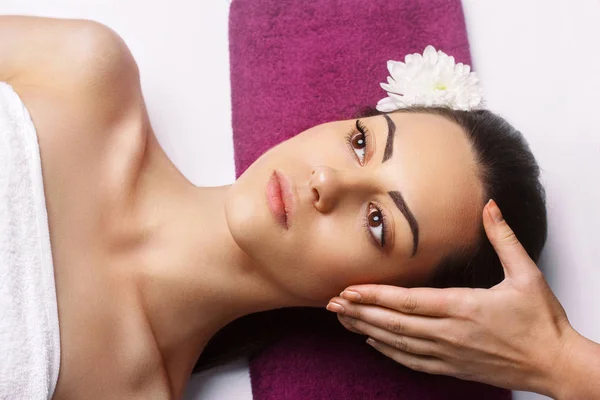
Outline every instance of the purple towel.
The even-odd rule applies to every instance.
[[[404,0],[382,1],[349,0],[236,0],[231,5],[229,26],[234,147],[237,176],[270,147],[312,126],[334,120],[351,118],[362,108],[375,105],[386,93],[378,86],[388,75],[386,64],[388,60],[403,61],[406,54],[420,52],[429,44],[455,57],[457,61],[470,64],[469,48],[460,0]],[[291,335],[276,343],[249,362],[254,399],[258,400],[355,399],[511,399],[509,391],[446,377],[428,375],[411,371],[375,352],[357,335],[345,331],[334,336],[327,332]]]
[[[457,61],[470,64],[469,49],[460,0],[404,0],[382,1],[356,0],[236,0],[231,4],[229,26],[234,148],[237,176],[270,147],[314,125],[344,118],[352,118],[359,108],[373,106],[387,94],[378,86],[388,75],[386,64],[388,60],[403,61],[406,54],[422,51],[429,44],[455,57]]]
[[[317,333],[291,335],[269,347],[258,356],[251,360],[250,371],[253,396],[254,400],[321,400],[450,400],[454,399],[493,400],[511,400],[511,392],[491,386],[473,382],[469,382],[445,376],[430,375],[413,371],[402,366],[366,345],[363,336],[337,335]]]

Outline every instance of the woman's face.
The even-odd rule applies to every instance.
[[[460,126],[440,116],[420,113],[393,113],[354,120],[337,121],[316,126],[274,147],[260,157],[231,187],[226,203],[226,212],[229,228],[236,242],[273,282],[293,295],[317,304],[327,300],[351,284],[377,283],[409,286],[424,284],[441,258],[464,246],[476,243],[484,200],[470,143]]]

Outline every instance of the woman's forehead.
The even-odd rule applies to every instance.
[[[457,237],[464,238],[470,241],[477,230],[481,205],[483,201],[481,183],[478,176],[476,158],[469,140],[459,125],[442,116],[426,114],[406,113],[394,113],[389,115],[395,125],[394,149],[392,157],[384,163],[390,185],[395,185],[401,192],[419,224],[424,246],[428,243],[438,245],[441,240],[455,242]],[[385,135],[379,134],[380,141],[388,133],[386,120],[379,115],[378,124],[382,123],[378,130]]]

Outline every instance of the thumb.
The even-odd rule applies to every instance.
[[[504,219],[499,208],[494,200],[490,200],[483,210],[483,222],[486,233],[500,260],[504,269],[505,276],[513,278],[533,271],[537,271],[537,267],[517,238],[513,231]]]

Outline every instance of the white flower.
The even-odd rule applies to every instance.
[[[482,89],[479,84],[479,80],[475,72],[470,72],[470,66],[461,63],[455,64],[455,58],[437,50],[429,44],[422,55],[418,53],[406,55],[405,62],[388,61],[387,65],[390,75],[387,79],[389,83],[381,83],[381,87],[387,92],[388,97],[381,99],[377,104],[377,109],[382,112],[388,112],[414,105],[433,106],[447,106],[453,109],[468,110],[476,108],[482,104],[483,100]]]

